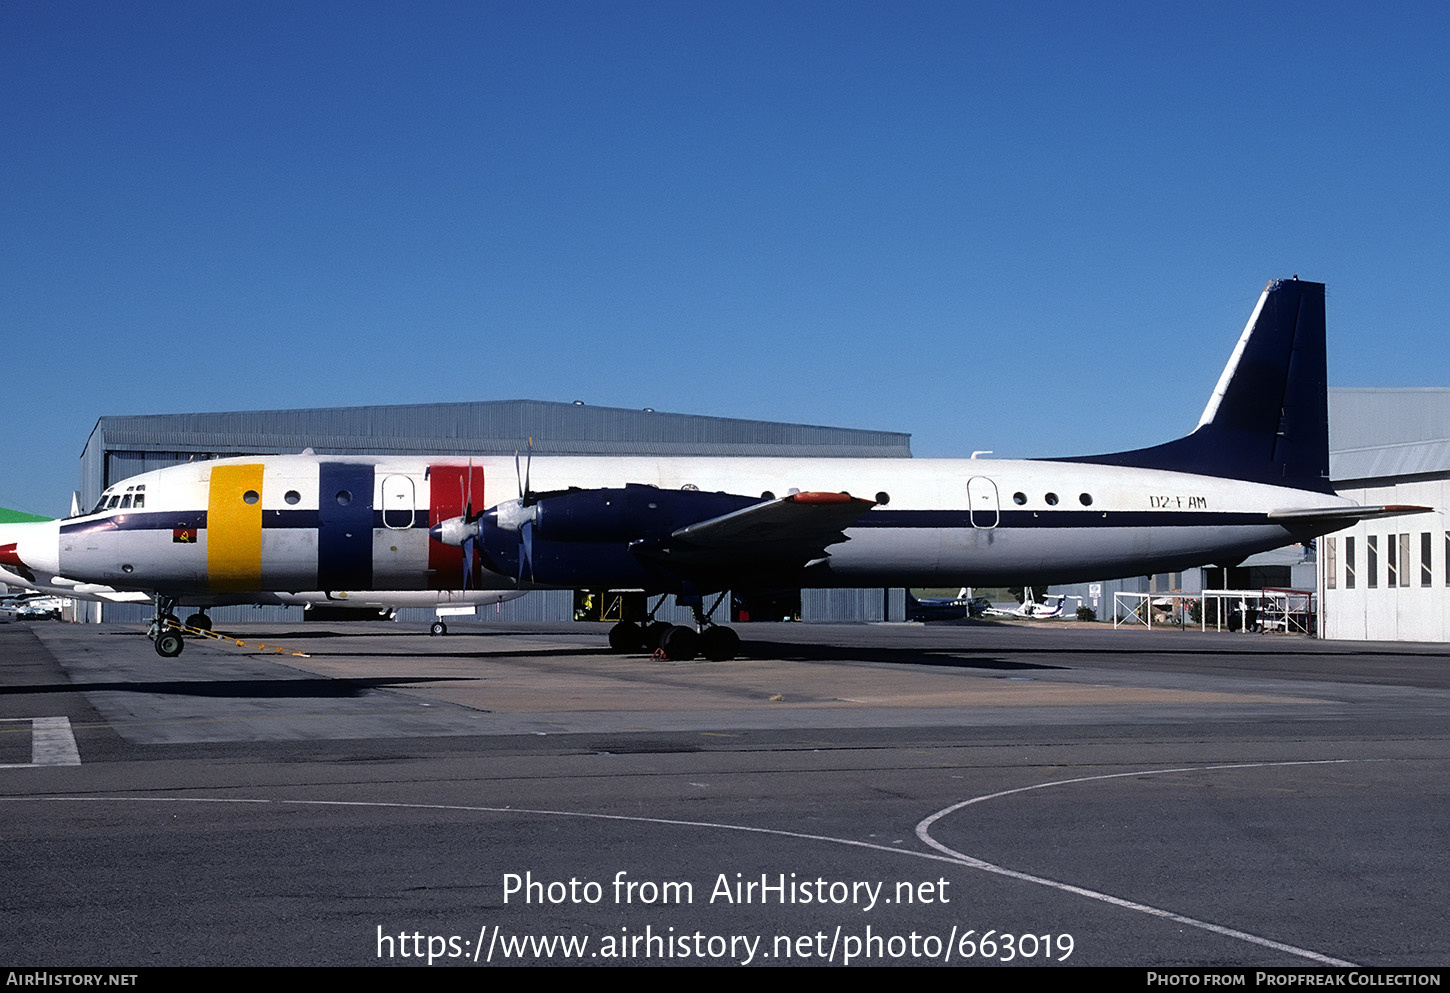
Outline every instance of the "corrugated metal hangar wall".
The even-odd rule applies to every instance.
[[[530,449],[536,455],[766,456],[910,458],[910,435],[905,433],[702,416],[529,400],[462,403],[211,413],[110,416],[99,418],[82,453],[80,505],[88,509],[107,486],[139,473],[196,460],[236,456],[293,453],[309,448],[322,455],[507,455]],[[904,620],[904,590],[809,591],[800,602],[803,620]],[[547,591],[478,610],[479,621],[549,621],[573,619],[576,603],[570,591]],[[299,619],[301,610],[271,606],[215,608],[208,612],[218,621]],[[136,624],[150,618],[150,608],[143,605],[104,605],[104,620]],[[401,620],[431,620],[432,610],[399,610]],[[689,611],[680,609],[672,619],[668,606],[659,615],[666,619],[689,620]]]

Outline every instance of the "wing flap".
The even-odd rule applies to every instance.
[[[799,567],[828,556],[827,546],[847,540],[844,531],[875,505],[874,501],[841,493],[806,492],[788,495],[680,528],[662,542],[641,542],[631,547],[638,556],[677,567],[729,571],[769,561]]]

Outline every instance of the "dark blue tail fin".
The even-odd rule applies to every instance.
[[[1185,438],[1146,449],[1058,460],[1178,471],[1286,486],[1319,492],[1332,492],[1329,482],[1324,284],[1294,279],[1269,281],[1195,430]]]

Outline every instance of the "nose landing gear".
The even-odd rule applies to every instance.
[[[180,622],[173,612],[177,605],[177,598],[155,596],[156,611],[153,621],[148,631],[148,637],[153,640],[155,649],[159,655],[165,658],[174,658],[179,656],[184,648],[184,641],[180,628]]]

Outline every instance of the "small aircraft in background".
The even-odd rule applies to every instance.
[[[985,597],[973,595],[970,588],[962,587],[956,597],[946,598],[919,598],[907,590],[906,617],[908,621],[931,621],[961,619],[979,617],[991,606],[990,601]]]
[[[9,613],[21,620],[50,619],[61,619],[64,609],[71,603],[68,599],[35,591],[25,593],[0,595],[0,613]]]
[[[1036,601],[1031,585],[1024,588],[1024,601],[1015,608],[990,607],[984,612],[989,616],[1007,618],[1038,620],[1062,619],[1067,600],[1075,600],[1081,606],[1083,597],[1057,594],[1045,594],[1041,602]]]

